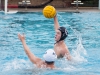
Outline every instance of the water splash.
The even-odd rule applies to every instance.
[[[32,64],[28,61],[21,59],[14,59],[14,60],[4,63],[2,67],[2,71],[6,71],[15,70],[22,69],[20,70],[25,69],[31,69],[32,67],[31,66]]]
[[[85,49],[82,44],[82,39],[81,34],[77,31],[75,31],[75,33],[78,39],[77,46],[76,50],[72,50],[72,54],[74,62],[85,62],[88,61],[84,58],[87,54],[86,50]],[[77,36],[77,34],[78,34],[78,35]]]

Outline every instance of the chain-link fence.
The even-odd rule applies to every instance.
[[[100,0],[80,0],[85,4],[79,6],[86,7],[98,7],[99,1]]]

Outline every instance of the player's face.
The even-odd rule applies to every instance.
[[[55,39],[55,41],[59,41],[61,37],[61,31],[60,30],[56,30]]]

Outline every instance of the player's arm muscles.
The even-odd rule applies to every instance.
[[[55,15],[54,20],[54,25],[56,31],[60,26],[58,20],[57,15]]]

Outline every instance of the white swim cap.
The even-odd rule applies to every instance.
[[[44,60],[48,62],[54,62],[57,58],[57,56],[54,50],[52,49],[48,49],[44,55],[43,56]]]

